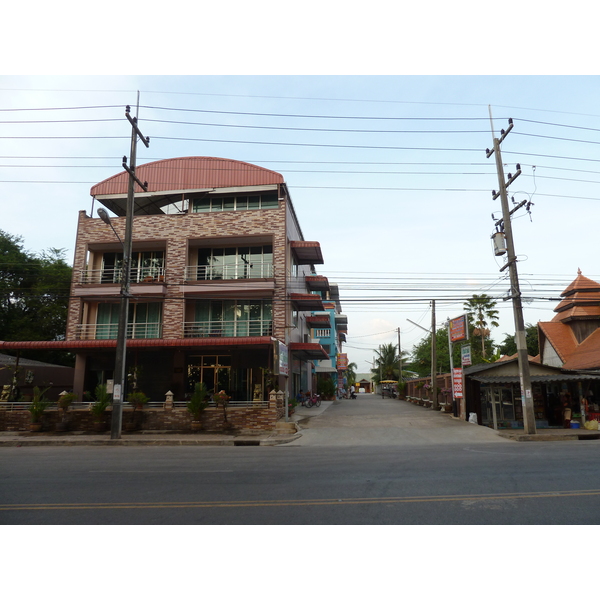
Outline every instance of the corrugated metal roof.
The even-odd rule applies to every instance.
[[[273,171],[249,163],[228,159],[209,157],[182,157],[157,161],[137,166],[136,175],[139,180],[148,183],[148,192],[177,191],[198,189],[255,186],[277,184],[283,184],[284,180],[282,175]],[[91,196],[108,195],[117,195],[127,194],[129,179],[129,174],[125,170],[93,186],[90,192]]]

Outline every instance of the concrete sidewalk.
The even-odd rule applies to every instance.
[[[587,430],[583,428],[579,429],[537,429],[536,434],[525,434],[523,430],[500,430],[496,433],[501,437],[515,441],[523,442],[524,441],[567,441],[590,440],[596,440],[600,439],[600,431],[596,430]]]
[[[0,432],[0,447],[43,446],[180,446],[272,446],[287,443],[296,439],[301,435],[294,430],[286,431],[275,430],[258,434],[224,434],[204,432],[193,433],[189,432],[156,431],[148,432],[122,433],[121,439],[115,440],[110,439],[110,432],[96,434],[84,432],[68,432],[64,433],[46,432],[37,433],[23,432]]]
[[[183,446],[273,446],[290,443],[302,438],[303,423],[312,417],[317,417],[330,407],[345,402],[355,402],[347,399],[339,401],[323,401],[320,407],[308,407],[298,406],[287,422],[283,418],[273,431],[257,432],[222,433],[179,431],[142,431],[130,433],[123,432],[120,440],[110,440],[110,432],[101,433],[79,432],[0,432],[0,447],[43,446]],[[583,429],[539,429],[535,435],[529,435],[520,430],[503,430],[495,431],[488,428],[459,421],[450,415],[443,414],[424,407],[418,407],[419,419],[431,420],[436,426],[438,437],[441,429],[451,428],[453,434],[457,434],[456,425],[464,425],[464,433],[486,433],[516,442],[531,441],[571,441],[600,439],[600,432]],[[471,437],[462,435],[466,441]],[[442,422],[447,419],[448,426]]]

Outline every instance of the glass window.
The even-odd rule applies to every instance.
[[[211,198],[203,198],[202,199],[194,200],[193,205],[193,212],[197,213],[200,212],[209,212],[211,208]]]
[[[261,208],[265,209],[274,208],[278,208],[278,197],[276,192],[272,194],[265,194],[261,196]]]
[[[248,208],[248,197],[246,196],[241,196],[236,198],[236,210],[240,211],[241,210],[247,210]]]
[[[235,200],[234,196],[229,198],[225,198],[223,201],[223,210],[226,211],[233,211],[235,206]]]
[[[103,303],[98,305],[96,325],[96,332],[95,339],[112,339],[117,337],[118,331],[118,322],[119,318],[120,304],[110,303]]]
[[[251,210],[255,210],[260,208],[260,196],[249,196],[248,199],[248,209]]]
[[[101,283],[116,283],[121,281],[121,274],[123,263],[123,253],[104,253],[103,256],[102,272],[101,277]]]

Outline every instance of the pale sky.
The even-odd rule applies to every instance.
[[[502,207],[491,197],[498,184],[494,158],[486,159],[485,149],[492,145],[490,109],[496,137],[512,117],[515,126],[501,146],[506,175],[520,162],[523,173],[508,190],[516,202],[531,200],[531,216],[523,209],[514,215],[513,226],[527,324],[552,318],[559,293],[576,277],[578,268],[588,277],[600,281],[596,244],[600,194],[600,82],[589,62],[573,59],[549,38],[562,21],[544,16],[545,34],[524,29],[523,15],[540,17],[519,3],[503,4],[503,14],[490,13],[485,31],[458,20],[452,27],[447,8],[430,19],[425,38],[407,24],[420,22],[427,11],[419,7],[404,11],[400,36],[377,1],[363,20],[340,16],[338,3],[320,3],[320,21],[303,13],[287,15],[285,28],[275,12],[231,16],[230,38],[243,31],[244,18],[262,20],[263,33],[242,44],[228,44],[212,29],[200,39],[186,37],[187,23],[179,23],[176,49],[157,38],[156,27],[168,28],[175,14],[141,18],[136,29],[101,12],[96,29],[110,28],[115,42],[99,48],[97,40],[77,30],[68,41],[56,34],[52,45],[33,55],[28,46],[0,79],[0,229],[23,237],[27,249],[65,248],[72,261],[78,210],[91,211],[90,186],[121,171],[121,156],[129,154],[130,127],[124,116],[124,105],[135,106],[140,92],[139,127],[151,140],[149,148],[138,146],[138,164],[177,156],[214,156],[250,162],[284,174],[305,239],[320,241],[325,263],[316,269],[340,287],[342,307],[350,322],[345,350],[360,372],[367,372],[375,350],[382,343],[397,343],[397,328],[401,329],[402,349],[409,351],[427,334],[407,320],[431,327],[430,299],[436,299],[436,327],[461,314],[463,301],[477,292],[501,299],[508,290],[507,271],[499,272],[504,260],[493,255],[490,237]],[[515,331],[511,303],[499,300],[500,327],[492,333],[497,342]],[[519,48],[505,40],[493,51],[494,37],[504,37],[511,6],[521,14],[510,26]],[[584,50],[586,23],[568,44]],[[224,9],[210,8],[203,21],[226,17]],[[44,26],[42,17],[32,23],[32,33]],[[112,75],[131,71],[148,75]],[[276,4],[259,3],[266,11]]]

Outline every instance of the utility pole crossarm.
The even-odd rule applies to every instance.
[[[127,104],[125,113],[127,118],[131,124],[135,132],[139,137],[146,147],[149,147],[149,141],[150,141],[149,137],[145,137],[141,132],[138,127],[137,122],[137,117],[131,117],[130,112],[130,106]]]

